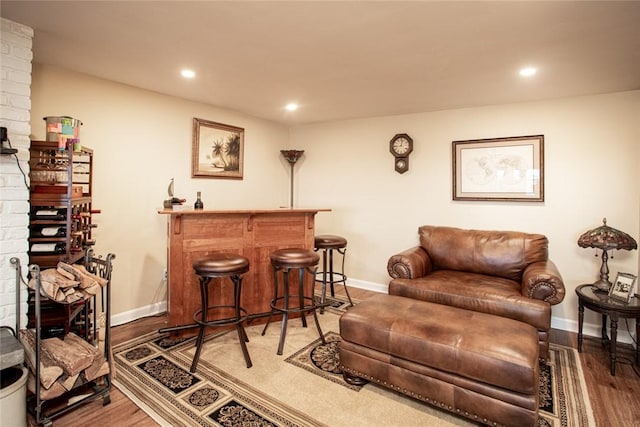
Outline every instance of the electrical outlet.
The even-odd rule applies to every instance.
[[[168,279],[168,273],[166,267],[164,270],[163,268],[163,273],[162,280],[165,281]]]

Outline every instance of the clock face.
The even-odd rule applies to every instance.
[[[390,146],[390,152],[396,157],[407,157],[413,150],[413,140],[406,134],[396,134],[390,141],[389,148]]]
[[[400,137],[393,142],[393,149],[395,153],[399,155],[403,155],[407,153],[410,147],[409,141],[405,138],[404,137]]]

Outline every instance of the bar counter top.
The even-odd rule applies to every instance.
[[[306,213],[329,212],[332,210],[328,208],[291,208],[259,209],[228,209],[212,210],[206,209],[196,210],[191,207],[181,207],[177,209],[172,209],[160,208],[157,210],[158,214],[175,215],[191,215],[214,214],[261,214],[284,213]]]

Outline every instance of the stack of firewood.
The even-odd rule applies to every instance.
[[[95,295],[107,284],[107,280],[86,270],[84,266],[80,265],[73,265],[62,262],[59,262],[56,268],[47,269],[40,272],[40,294],[54,301],[62,303],[72,303],[89,298]],[[37,278],[33,277],[29,282],[29,288],[35,290]]]
[[[63,340],[59,338],[49,338],[41,341],[40,352],[40,399],[49,400],[59,396],[81,385],[99,378],[109,373],[109,364],[101,351],[73,333],[68,333]],[[35,368],[36,364],[35,343],[35,334],[33,330],[22,329],[19,334],[20,339],[24,347],[30,369],[30,375],[28,381],[28,390],[35,394],[36,390]]]

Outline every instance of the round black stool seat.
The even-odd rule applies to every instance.
[[[319,260],[319,255],[309,250],[297,248],[288,248],[286,249],[276,250],[270,254],[271,263],[274,267],[285,268],[303,268],[312,267],[318,264]]]
[[[343,284],[350,306],[354,306],[346,284],[347,278],[344,272],[344,265],[346,253],[347,239],[338,235],[324,234],[315,236],[314,241],[314,251],[322,251],[322,270],[316,273],[316,282],[322,283],[322,292],[320,306],[320,313],[324,313],[324,307],[330,305],[326,300],[327,285],[329,285],[331,296],[335,298],[335,284]],[[334,251],[340,254],[342,263],[341,270],[337,271],[334,265]]]
[[[343,248],[347,246],[347,241],[344,237],[336,235],[316,235],[314,241],[314,247],[317,249],[336,249]]]
[[[226,276],[236,274],[243,274],[249,271],[249,260],[242,256],[236,254],[224,253],[218,253],[196,260],[193,265],[194,270],[197,275],[215,277]]]
[[[310,293],[306,293],[304,277],[305,273],[315,278],[316,268],[319,261],[319,255],[312,251],[300,248],[287,248],[274,251],[270,254],[270,258],[274,273],[274,296],[270,303],[271,311],[262,333],[264,336],[274,314],[282,314],[282,321],[280,339],[277,354],[282,356],[286,333],[289,313],[299,313],[302,320],[303,327],[307,326],[305,313],[312,312],[321,341],[326,342],[316,314],[317,307],[314,296],[315,279],[312,283]],[[289,277],[292,270],[298,272],[297,285],[297,295],[290,295],[290,286]],[[282,278],[281,288],[284,295],[279,296],[279,271]],[[298,301],[292,305],[291,300]]]

